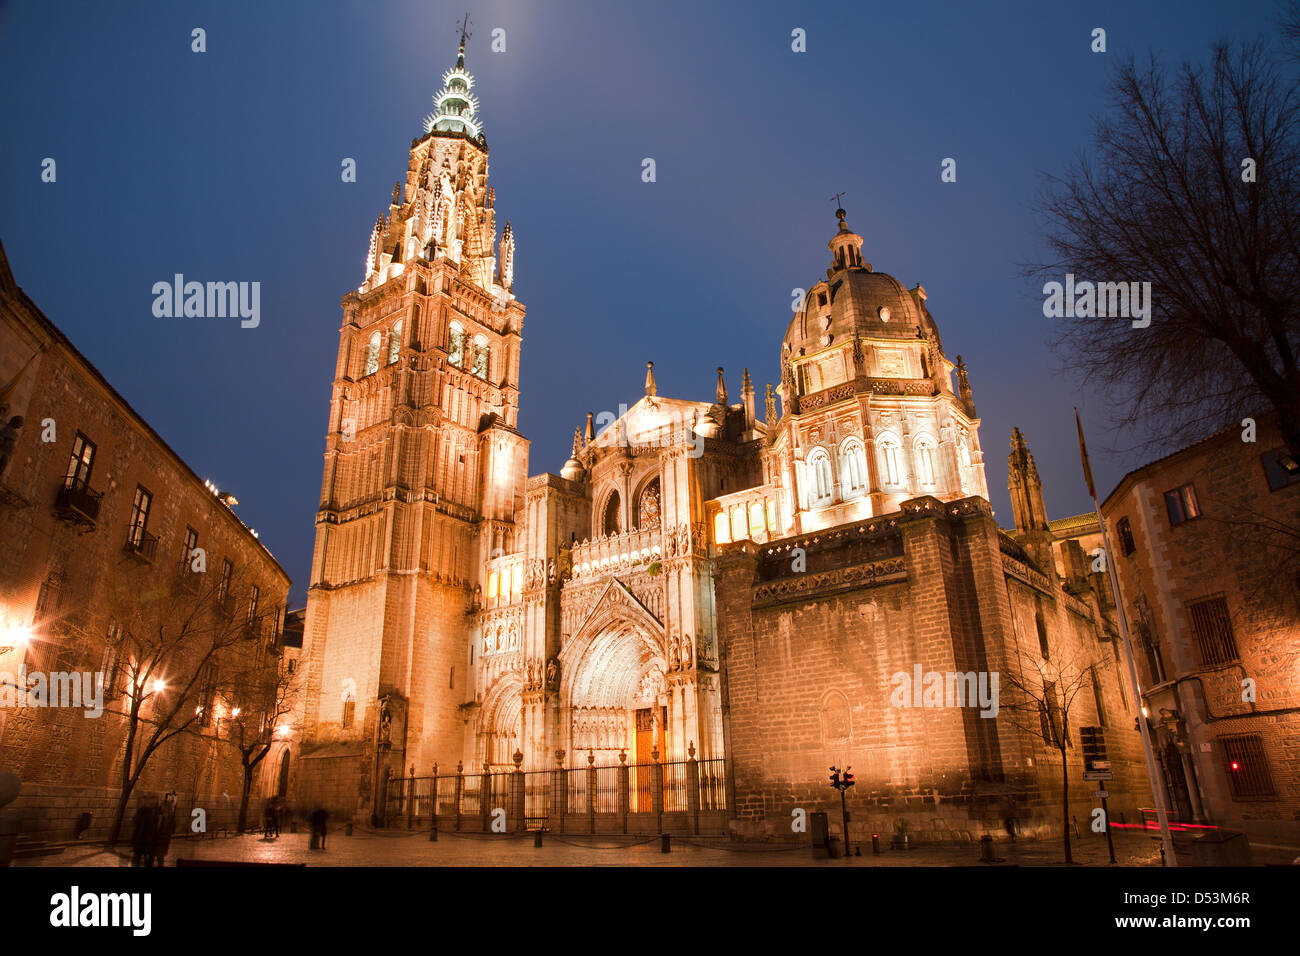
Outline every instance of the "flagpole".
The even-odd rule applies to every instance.
[[[1075,406],[1076,422],[1083,469],[1090,496],[1093,501],[1102,538],[1103,550],[1125,653],[1125,660],[1134,697],[1139,707],[1138,721],[1151,791],[1155,801],[1166,866],[1177,866],[1172,840],[1163,788],[1160,783],[1145,711],[1145,706],[1134,661],[1133,649],[1122,599],[1116,566],[1100,504],[1092,476],[1079,412]]]

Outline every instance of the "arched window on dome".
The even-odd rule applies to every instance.
[[[473,358],[471,374],[485,380],[488,376],[489,354],[489,346],[486,337],[482,335],[476,335],[473,340]]]
[[[393,324],[389,345],[388,364],[392,364],[396,362],[400,353],[403,329],[403,321],[400,319]]]
[[[381,348],[381,333],[376,331],[370,337],[367,349],[364,375],[369,375],[377,372],[379,365],[379,356]]]
[[[921,435],[916,440],[914,446],[916,465],[921,486],[933,487],[936,483],[936,473],[934,456],[935,448],[934,438],[928,435]]]
[[[454,321],[449,324],[448,363],[454,366],[463,367],[465,361],[466,341],[466,331],[460,323]]]
[[[902,483],[902,476],[899,453],[900,446],[898,440],[892,435],[886,434],[877,439],[876,444],[878,450],[881,479],[883,485],[898,488]]]
[[[843,442],[840,448],[840,476],[842,495],[846,500],[861,494],[866,490],[867,481],[866,474],[865,452],[861,441],[856,438],[849,438]]]
[[[832,503],[834,486],[830,459],[828,454],[824,448],[816,448],[807,458],[807,472],[809,483],[809,506],[816,508]]]

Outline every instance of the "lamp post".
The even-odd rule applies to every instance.
[[[832,788],[839,791],[841,798],[841,804],[845,846],[845,857],[848,858],[851,854],[851,848],[849,830],[849,817],[846,806],[846,791],[855,785],[854,777],[851,772],[851,767],[846,767],[842,772],[838,767],[830,766],[830,779]]]

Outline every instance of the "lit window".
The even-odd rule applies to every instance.
[[[818,448],[809,455],[808,461],[809,497],[810,507],[817,507],[829,504],[833,498],[833,479],[829,456],[824,449]]]
[[[850,439],[844,443],[841,449],[840,475],[844,498],[854,497],[864,491],[866,486],[865,465],[865,456],[862,444],[856,439]]]
[[[1261,461],[1265,470],[1267,482],[1270,490],[1275,491],[1293,484],[1300,482],[1300,468],[1297,464],[1297,459],[1287,448],[1282,447],[1261,455]]]
[[[489,348],[486,337],[479,335],[472,340],[474,348],[471,374],[485,380],[488,376]]]
[[[890,486],[897,486],[901,484],[901,471],[899,466],[898,445],[897,439],[892,436],[887,435],[880,438],[877,443],[879,449],[880,465],[883,483]]]
[[[720,544],[730,543],[732,539],[729,531],[728,516],[726,510],[721,510],[715,515],[714,522],[714,534],[716,541]]]
[[[516,564],[513,569],[512,574],[512,579],[511,590],[517,594],[521,592],[523,588],[523,574],[522,565]]]
[[[492,599],[496,598],[498,591],[498,583],[499,577],[497,571],[492,571],[489,576],[488,583],[488,598]]]
[[[1193,485],[1189,484],[1165,493],[1165,499],[1171,526],[1175,526],[1198,517],[1201,514]]]
[[[448,364],[456,366],[463,366],[465,359],[466,333],[463,327],[457,322],[452,321],[449,327]]]
[[[389,346],[388,364],[392,364],[396,362],[400,353],[403,328],[403,323],[400,319],[394,323],[391,334]]]
[[[769,533],[774,534],[778,532],[776,513],[776,503],[774,499],[766,499],[766,508],[767,526]]]
[[[370,337],[366,355],[366,360],[364,374],[369,375],[374,373],[378,370],[379,364],[379,357],[381,345],[381,333],[377,331]]]
[[[738,541],[747,539],[749,535],[745,519],[745,511],[743,507],[739,505],[735,505],[730,509],[731,531],[732,540]]]
[[[749,527],[756,533],[765,530],[765,516],[762,502],[756,500],[749,505]]]
[[[96,450],[96,446],[83,435],[79,431],[76,435],[66,477],[66,486],[70,489],[84,489],[88,484]]]
[[[921,485],[934,486],[935,482],[934,445],[933,439],[928,436],[922,436],[917,439],[915,446],[918,471]]]
[[[137,486],[133,501],[128,540],[131,546],[137,549],[142,547],[146,530],[152,498],[151,494],[141,486]]]

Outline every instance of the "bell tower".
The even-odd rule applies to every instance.
[[[515,239],[508,221],[498,241],[494,194],[488,178],[488,149],[472,76],[465,66],[466,23],[454,67],[446,71],[421,135],[410,145],[407,170],[371,229],[361,285],[343,297],[304,637],[304,668],[296,797],[364,816],[378,798],[386,774],[404,775],[412,765],[427,775],[434,760],[452,761],[461,748],[470,659],[469,615],[481,590],[481,571],[493,553],[513,550],[527,469],[528,443],[516,430],[523,306],[514,296]]]

